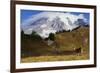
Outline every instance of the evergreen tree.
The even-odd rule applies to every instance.
[[[35,31],[33,31],[31,35],[31,38],[35,40],[40,40],[41,38],[38,34],[37,35]]]
[[[24,31],[22,29],[21,33],[21,37],[23,40],[24,36]]]
[[[53,41],[55,40],[55,35],[52,33],[50,33],[48,38]]]

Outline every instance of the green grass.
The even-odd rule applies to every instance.
[[[55,42],[60,46],[56,49],[62,53],[64,52],[62,51],[73,51],[75,47],[76,48],[77,48],[81,47],[83,51],[84,52],[80,55],[74,54],[66,55],[68,54],[57,54],[55,53],[55,49],[51,47],[55,46],[53,45],[49,46],[42,40],[41,39],[25,38],[23,39],[22,37],[21,44],[21,62],[37,62],[52,61],[62,61],[77,60],[82,60],[89,59],[89,27],[82,27],[78,29],[71,32],[65,32],[59,33],[55,35],[56,39],[55,37]],[[83,40],[84,40],[87,39],[87,40],[84,44]]]

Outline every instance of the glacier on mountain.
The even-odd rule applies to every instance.
[[[34,15],[28,19],[24,21],[21,25],[21,30],[25,31],[24,32],[24,34],[28,34],[28,35],[32,34],[33,30],[34,31],[43,38],[47,38],[48,37],[50,33],[54,33],[55,34],[57,32],[63,31],[63,30],[67,31],[71,31],[76,28],[80,26],[82,24],[87,24],[87,20],[84,16],[83,14],[78,15],[70,14],[72,13],[57,12],[43,12],[39,13],[35,15]]]

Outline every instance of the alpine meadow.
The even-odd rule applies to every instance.
[[[85,60],[89,59],[89,25],[90,27],[89,18],[89,13],[73,12],[69,12],[51,11],[46,11],[28,10],[21,10],[21,61],[22,63],[39,62],[59,61],[64,61]]]

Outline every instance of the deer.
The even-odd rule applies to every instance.
[[[83,51],[81,47],[79,48],[74,48],[74,52],[73,50],[74,54],[80,55]]]

